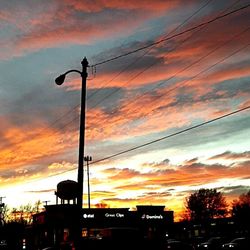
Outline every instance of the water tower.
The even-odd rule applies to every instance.
[[[57,191],[55,192],[56,198],[56,204],[58,204],[58,198],[62,199],[61,200],[61,204],[65,204],[67,200],[68,205],[69,204],[71,204],[71,200],[73,204],[76,204],[78,192],[78,183],[72,180],[64,180],[66,181],[62,181],[57,184]]]

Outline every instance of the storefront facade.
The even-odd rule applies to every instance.
[[[84,208],[81,212],[81,216],[82,240],[87,239],[98,240],[106,238],[113,239],[117,236],[121,238],[126,235],[126,237],[135,237],[143,239],[153,239],[165,237],[166,232],[170,230],[173,225],[173,211],[164,211],[165,207],[163,206],[137,206],[137,209],[132,211],[127,208]],[[27,245],[26,249],[30,249],[52,246],[58,246],[64,242],[75,242],[79,223],[79,214],[77,205],[71,204],[61,204],[59,205],[50,205],[45,207],[46,211],[34,215],[33,220],[33,224],[27,236]]]

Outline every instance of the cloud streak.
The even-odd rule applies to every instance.
[[[81,80],[79,75],[69,75],[62,86],[55,86],[54,81],[56,76],[72,68],[78,69],[83,56],[87,57],[91,65],[113,57],[153,43],[167,36],[173,29],[176,34],[244,5],[246,1],[235,3],[210,1],[206,4],[193,0],[187,1],[184,8],[183,1],[166,1],[162,0],[150,1],[88,1],[64,0],[44,1],[39,4],[27,0],[0,4],[1,33],[0,38],[0,137],[0,171],[1,188],[23,185],[26,180],[40,181],[54,175],[53,180],[72,177],[72,171],[77,170]],[[249,7],[196,30],[173,38],[141,51],[96,67],[88,69],[85,153],[98,160],[143,144],[209,120],[242,107],[249,105],[249,64]],[[181,212],[185,195],[201,187],[217,187],[224,191],[230,200],[249,186],[245,182],[250,179],[249,166],[249,148],[247,138],[249,131],[249,113],[246,111],[176,137],[91,165],[91,185],[93,204],[99,206],[134,207],[139,204],[168,204],[169,208]],[[25,195],[34,193],[38,196],[43,193],[49,195],[52,188],[48,184],[35,190],[27,186]]]

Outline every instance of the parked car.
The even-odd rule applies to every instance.
[[[48,247],[41,249],[42,250],[58,250],[58,248],[54,247]]]
[[[202,243],[208,241],[206,240],[208,239],[203,236],[198,236],[191,238],[189,241],[189,242],[193,247],[195,250],[198,249],[198,245],[200,245]]]
[[[168,242],[167,240],[166,247],[163,249],[170,250],[194,250],[193,246],[192,245],[185,242],[184,242],[177,240],[169,240]]]
[[[0,249],[8,249],[7,242],[7,240],[3,239],[1,239],[0,242]]]
[[[221,249],[222,246],[225,241],[222,237],[212,237],[210,238],[205,242],[198,244],[197,249],[202,249],[217,250]]]
[[[223,250],[229,249],[242,250],[249,250],[250,248],[250,239],[245,237],[240,237],[242,238],[237,238],[228,243],[223,244],[222,247]]]

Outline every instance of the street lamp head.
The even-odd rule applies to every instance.
[[[86,57],[84,57],[81,63],[84,68],[86,68],[90,65],[89,64],[87,60]]]
[[[63,74],[59,76],[55,79],[55,83],[58,85],[62,85],[65,79],[65,74]]]

